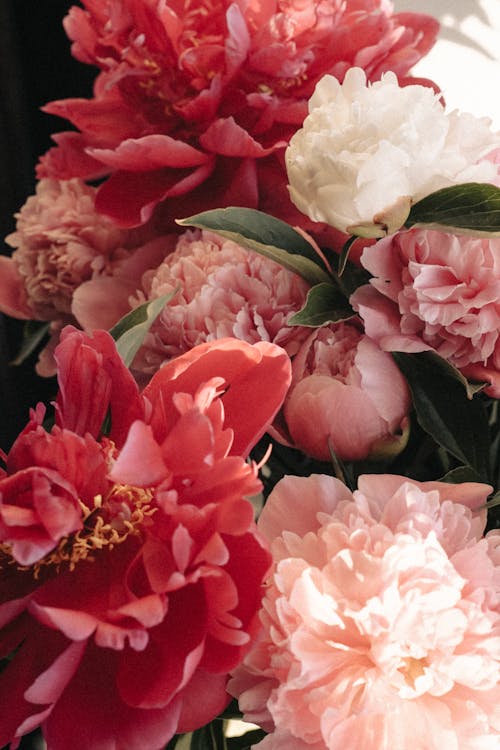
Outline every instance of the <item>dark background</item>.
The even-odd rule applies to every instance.
[[[0,253],[9,254],[11,250],[2,239],[15,228],[14,214],[35,190],[35,166],[38,159],[51,145],[50,133],[69,128],[66,122],[42,113],[39,107],[51,100],[67,97],[90,96],[96,70],[77,61],[70,55],[70,43],[62,27],[62,20],[71,6],[79,4],[74,0],[0,0]],[[0,447],[6,450],[27,420],[29,407],[52,396],[55,382],[39,378],[34,374],[35,356],[18,368],[8,364],[18,351],[24,325],[0,314]]]

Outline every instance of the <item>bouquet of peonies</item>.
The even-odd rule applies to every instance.
[[[500,738],[500,414],[500,138],[486,118],[446,110],[436,83],[411,77],[411,67],[433,46],[439,26],[423,13],[395,13],[387,0],[105,0],[81,0],[63,21],[76,59],[98,67],[92,98],[53,101],[44,108],[73,124],[39,161],[37,189],[17,214],[17,230],[6,238],[12,256],[0,258],[0,311],[29,323],[18,361],[36,352],[38,374],[57,377],[52,403],[35,405],[0,467],[0,746],[27,747],[42,737],[49,750],[245,750],[499,750]]]

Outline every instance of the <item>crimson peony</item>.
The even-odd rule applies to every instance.
[[[306,115],[307,102],[320,78],[327,72],[342,80],[349,67],[361,66],[372,81],[389,69],[403,77],[433,44],[439,27],[432,17],[416,13],[392,14],[391,5],[383,0],[314,0],[268,0],[250,3],[208,0],[196,3],[144,0],[82,0],[83,8],[73,6],[64,22],[75,58],[99,68],[92,98],[55,101],[45,107],[45,111],[68,119],[78,130],[55,135],[56,146],[40,160],[38,177],[105,179],[98,192],[97,208],[121,226],[144,224],[159,203],[167,199],[168,221],[212,206],[235,205],[258,206],[286,218],[294,212],[286,194],[286,176],[283,161],[284,148]]]
[[[42,426],[44,408],[37,409],[9,452],[0,485],[0,656],[9,658],[0,675],[0,746],[13,742],[41,724],[49,749],[160,750],[176,732],[190,731],[210,721],[227,704],[226,673],[239,663],[254,637],[263,576],[269,567],[269,556],[254,526],[252,505],[244,498],[259,491],[255,465],[244,461],[249,449],[267,427],[281,403],[289,381],[289,359],[283,351],[270,343],[248,344],[231,339],[198,347],[160,370],[141,394],[124,366],[108,333],[97,330],[93,337],[66,328],[57,351],[60,390],[56,403],[56,423],[49,433]]]

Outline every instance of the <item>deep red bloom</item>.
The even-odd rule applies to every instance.
[[[11,742],[40,725],[50,750],[65,750],[76,745],[83,750],[160,750],[176,732],[189,731],[210,721],[227,703],[226,674],[240,662],[254,637],[262,582],[271,560],[257,533],[251,504],[244,498],[260,491],[255,465],[244,461],[249,449],[273,419],[291,379],[288,356],[276,346],[227,340],[199,347],[158,371],[142,395],[122,363],[109,334],[97,331],[93,337],[66,328],[56,354],[61,389],[56,403],[56,424],[49,433],[42,427],[43,409],[38,409],[9,452],[0,486],[0,657],[13,656],[0,675],[0,746]],[[14,533],[7,524],[12,516],[17,522]]]
[[[64,23],[75,58],[99,68],[92,99],[67,99],[50,103],[44,110],[67,119],[80,131],[57,134],[55,147],[43,157],[37,175],[57,177],[106,178],[97,195],[97,209],[125,227],[145,223],[160,202],[166,201],[167,219],[183,217],[203,209],[231,204],[259,207],[288,219],[294,213],[286,193],[286,175],[282,161],[284,147],[306,115],[307,101],[320,77],[329,72],[342,80],[347,69],[356,65],[366,70],[369,80],[377,80],[384,71],[393,70],[402,78],[434,43],[439,24],[433,18],[417,13],[391,14],[388,4],[381,0],[314,0],[266,0],[258,3],[224,0],[204,0],[199,2],[138,0],[82,0],[83,8],[72,7]]]

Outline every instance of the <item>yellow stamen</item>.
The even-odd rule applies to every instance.
[[[17,566],[20,571],[32,571],[34,578],[38,579],[42,571],[54,565],[58,572],[62,565],[67,565],[70,571],[74,570],[77,564],[83,560],[94,561],[93,553],[105,548],[112,549],[126,541],[129,537],[139,535],[151,516],[156,512],[157,508],[152,506],[153,494],[151,490],[123,485],[115,485],[104,501],[101,495],[95,496],[90,507],[80,500],[79,503],[82,510],[83,528],[71,535],[60,540],[56,548],[31,566]],[[15,564],[9,544],[1,544],[0,552],[10,557],[9,564]]]

